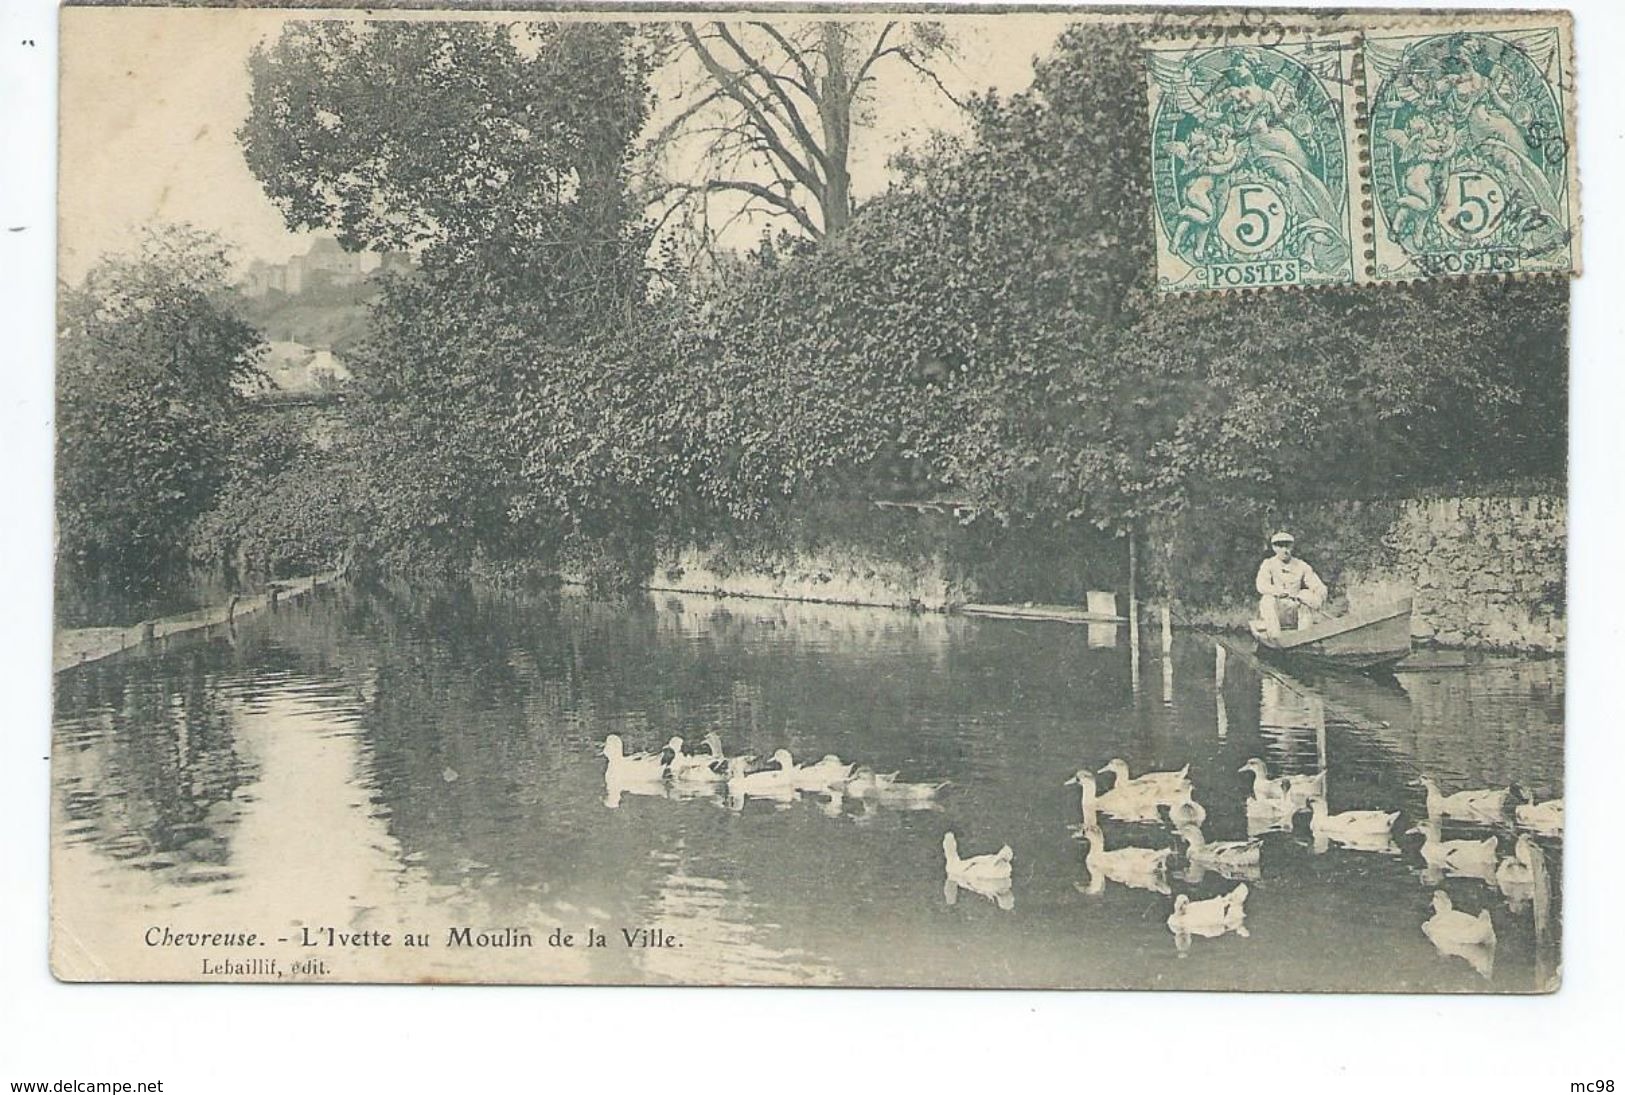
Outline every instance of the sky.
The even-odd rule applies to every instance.
[[[143,225],[182,220],[216,232],[237,248],[237,259],[279,262],[308,249],[311,236],[290,234],[244,163],[234,136],[247,111],[249,85],[245,61],[256,42],[276,36],[284,22],[333,14],[255,9],[66,8],[62,10],[59,278],[76,283],[101,255],[131,249]],[[1047,54],[1068,20],[1052,14],[945,16],[958,44],[958,56],[939,71],[954,96],[991,88],[1007,94],[1030,85],[1033,58]],[[855,136],[852,163],[855,193],[859,198],[885,188],[888,156],[934,129],[963,132],[966,121],[952,102],[918,78],[894,68],[877,88],[874,127]]]

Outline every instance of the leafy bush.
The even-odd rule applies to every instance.
[[[57,437],[58,588],[65,600],[78,601],[97,588],[116,601],[140,603],[144,591],[156,591],[184,567],[191,523],[211,508],[228,477],[233,446],[247,391],[261,378],[257,365],[264,347],[256,331],[236,315],[226,285],[228,261],[218,239],[182,226],[149,232],[136,255],[108,257],[90,271],[81,285],[64,290],[59,311]]]

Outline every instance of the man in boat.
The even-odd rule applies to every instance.
[[[1294,556],[1294,536],[1280,530],[1271,537],[1272,556],[1264,560],[1258,571],[1256,587],[1261,598],[1259,608],[1260,618],[1270,634],[1277,634],[1283,629],[1303,629],[1313,624],[1314,611],[1322,606],[1328,593],[1326,587],[1310,565]]]

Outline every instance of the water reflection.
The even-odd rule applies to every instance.
[[[347,953],[343,976],[385,979],[1040,985],[1528,990],[1553,986],[1561,939],[1561,839],[1525,828],[1488,875],[1444,872],[1457,911],[1493,907],[1498,945],[1441,961],[1439,940],[1421,933],[1425,853],[1380,833],[1383,856],[1344,854],[1293,802],[1309,792],[1259,800],[1236,770],[1257,757],[1269,779],[1326,775],[1318,796],[1329,817],[1357,808],[1418,823],[1428,815],[1423,773],[1447,792],[1521,784],[1561,798],[1561,665],[1493,662],[1450,673],[1402,674],[1398,684],[1284,680],[1193,636],[1176,635],[1164,658],[1170,703],[1136,705],[1130,649],[1092,645],[1085,629],[829,607],[679,598],[622,606],[554,596],[351,590],[241,625],[235,643],[74,669],[58,678],[53,862],[67,971],[95,976],[105,955],[129,956],[129,924],[390,926],[432,932],[438,945],[421,955]],[[708,780],[608,780],[598,747],[612,733],[633,750],[717,732],[735,755],[845,756],[860,764],[840,788],[738,797]],[[686,945],[480,953],[444,946],[444,929],[456,924],[521,926],[530,932],[655,929]],[[1132,773],[1187,773],[1208,847],[1260,839],[1258,866],[1194,851],[1154,792],[1095,787],[1092,768],[1115,756]],[[1166,918],[1232,892],[1241,878],[1258,893],[1248,944],[1191,948],[1207,922],[1176,928]],[[1022,851],[1006,886],[951,878],[940,843],[951,828],[980,856],[1006,842]],[[177,976],[163,955],[140,954],[137,973]],[[1445,826],[1439,842],[1484,841],[1491,831]],[[1066,829],[1081,820],[1082,856]]]
[[[1011,911],[1015,906],[1013,889],[1007,880],[1004,884],[971,884],[959,879],[949,877],[944,880],[943,890],[945,903],[950,906],[956,905],[961,890],[974,894],[992,901],[1000,910]]]
[[[60,721],[53,773],[59,790],[57,831],[133,868],[162,874],[168,883],[179,885],[218,885],[231,881],[232,840],[241,809],[236,794],[256,777],[255,765],[239,750],[223,693],[204,653],[196,652],[175,660],[156,678],[130,681],[116,665],[91,665],[64,681],[57,702],[85,714]]]

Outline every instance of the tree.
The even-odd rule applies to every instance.
[[[381,21],[357,25],[328,22],[290,25],[276,43],[253,54],[250,115],[239,134],[248,163],[293,228],[331,228],[346,247],[415,247],[422,253],[418,271],[410,278],[390,279],[371,316],[371,331],[351,360],[359,396],[351,401],[356,474],[372,493],[366,548],[400,568],[463,566],[472,560],[555,556],[566,526],[562,513],[538,501],[522,473],[531,442],[520,423],[537,391],[554,385],[571,392],[592,380],[593,360],[570,351],[597,331],[630,321],[645,298],[649,231],[626,185],[632,144],[647,118],[649,52],[635,25],[618,23]]]
[[[694,197],[722,193],[744,196],[735,216],[765,215],[790,221],[798,234],[814,240],[841,232],[854,213],[850,159],[853,135],[871,110],[877,81],[886,67],[903,67],[952,97],[930,66],[952,53],[951,43],[941,23],[924,22],[875,24],[831,21],[781,24],[754,22],[681,23],[681,40],[700,77],[683,93],[680,109],[648,142],[658,156],[685,139],[699,141],[700,177],[676,180],[667,193],[668,213]]]
[[[358,24],[333,21],[288,24],[275,44],[255,48],[250,58],[250,110],[238,136],[248,165],[292,229],[329,229],[347,249],[418,249],[431,261],[467,261],[522,270],[531,296],[546,298],[553,312],[580,313],[640,294],[647,237],[625,191],[628,148],[647,118],[649,57],[631,24],[579,22],[413,22],[385,20]]]
[[[228,474],[238,421],[246,406],[245,394],[263,376],[257,365],[264,348],[258,333],[236,315],[227,286],[229,262],[218,238],[183,226],[149,231],[136,255],[107,257],[91,270],[81,285],[63,290],[59,315],[57,452],[58,576],[69,587],[89,586],[116,595],[140,596],[183,561],[190,523],[209,509]]]

